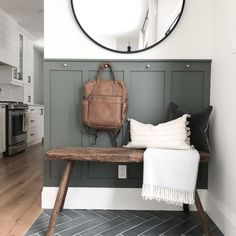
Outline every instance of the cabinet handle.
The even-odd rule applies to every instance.
[[[28,83],[31,83],[31,76],[28,76]]]
[[[31,123],[35,122],[35,120],[30,120]]]
[[[30,136],[34,136],[36,134],[30,134]]]
[[[28,102],[31,102],[31,96],[28,96]]]
[[[17,78],[18,77],[17,79],[19,80],[23,80],[23,73],[21,72],[16,73],[18,74]]]
[[[43,115],[43,109],[41,107],[40,112],[41,110],[40,115]]]
[[[35,111],[35,109],[30,109],[30,111]]]

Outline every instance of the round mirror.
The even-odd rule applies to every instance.
[[[124,53],[136,53],[151,48],[166,39],[174,29],[179,21],[184,8],[185,0],[71,0],[71,5],[74,16],[78,24],[84,33],[95,43],[104,48],[115,52]]]

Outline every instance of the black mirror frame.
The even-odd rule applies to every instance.
[[[76,21],[80,28],[87,37],[93,42],[99,46],[107,50],[118,53],[127,54],[132,54],[142,52],[152,48],[156,46],[166,39],[174,30],[178,24],[181,17],[182,16],[185,5],[185,0],[183,0],[183,2],[182,6],[181,11],[177,20],[175,24],[171,30],[169,31],[167,35],[160,40],[154,44],[146,48],[140,50],[132,51],[121,51],[109,48],[99,43],[90,36],[84,29],[79,22],[79,21],[76,15],[73,3],[73,0],[70,0],[72,12]]]

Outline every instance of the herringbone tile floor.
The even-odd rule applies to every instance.
[[[140,211],[118,210],[64,210],[59,216],[55,232],[55,236],[101,236],[155,236],[159,235],[168,236],[202,236],[203,234],[199,220],[195,211],[187,214],[182,212],[170,211]],[[34,223],[26,235],[29,236],[42,236],[46,235],[46,232],[52,210],[44,210],[40,217]],[[210,226],[213,236],[221,236],[223,235],[210,218],[209,221]]]

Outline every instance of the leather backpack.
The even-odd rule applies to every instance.
[[[118,137],[120,130],[123,125],[125,121],[128,109],[128,101],[127,90],[123,80],[116,80],[112,67],[111,63],[104,63],[99,66],[99,69],[97,79],[88,81],[84,86],[83,97],[83,119],[85,130],[91,134],[95,135],[95,143],[96,141],[98,131],[106,131],[110,134],[114,146],[117,146],[116,142],[116,138]],[[110,69],[111,79],[105,80],[103,79],[102,75],[105,69],[106,68]]]

